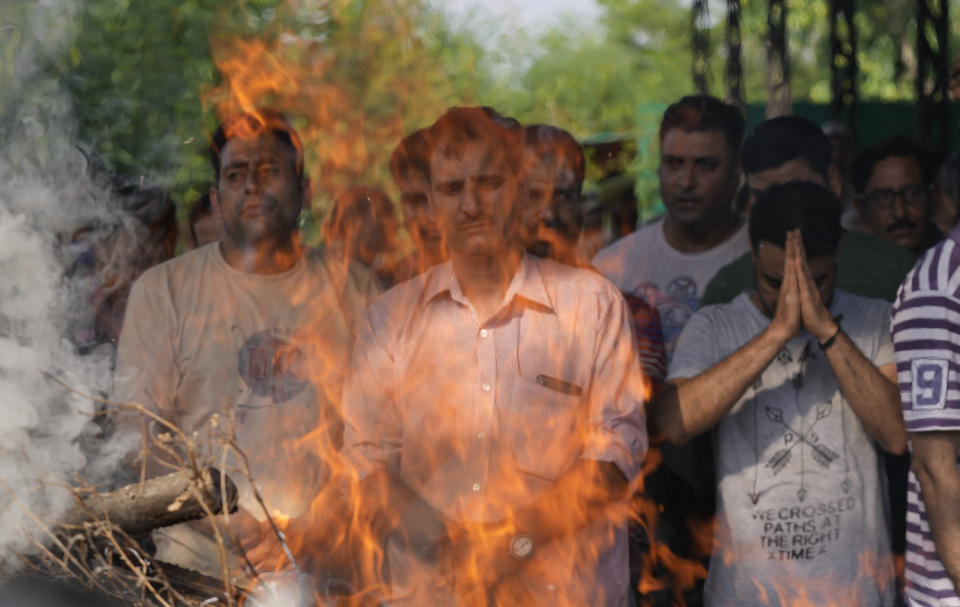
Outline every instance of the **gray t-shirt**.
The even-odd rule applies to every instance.
[[[781,351],[714,430],[715,467],[718,480],[714,554],[707,577],[706,605],[780,605],[805,597],[810,604],[893,605],[893,573],[884,486],[885,477],[878,449],[841,393],[831,366],[810,333],[801,332]],[[695,313],[680,336],[669,371],[669,378],[692,378],[729,356],[766,328],[770,322],[744,293],[728,304],[708,306]],[[883,301],[856,296],[837,290],[830,311],[853,342],[877,367],[894,362],[889,326],[890,305]]]

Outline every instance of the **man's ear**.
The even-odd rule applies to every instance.
[[[745,178],[742,170],[741,157],[739,151],[734,158],[731,168],[731,179],[738,188],[743,185]]]
[[[211,206],[214,216],[222,221],[223,219],[217,186],[216,182],[210,186],[209,195]]]
[[[837,197],[842,199],[843,193],[843,176],[840,167],[835,163],[831,163],[829,166],[827,176],[827,184]]]

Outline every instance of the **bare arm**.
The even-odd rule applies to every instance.
[[[960,444],[960,432],[928,432],[912,433],[913,456],[912,467],[920,484],[930,526],[937,552],[956,589],[960,587],[960,510],[957,506],[960,502],[960,471],[957,464],[957,451]]]
[[[796,264],[792,264],[785,261],[783,285],[780,291],[776,310],[769,326],[738,350],[712,367],[692,378],[673,380],[654,404],[651,414],[652,433],[674,444],[681,444],[715,426],[729,411],[784,346],[800,329],[801,317]],[[787,242],[788,251],[795,249],[796,243]]]
[[[822,344],[834,337],[833,343],[827,347],[826,356],[837,379],[842,393],[863,425],[866,433],[886,451],[893,454],[903,454],[906,450],[906,431],[901,410],[900,397],[895,365],[891,363],[880,368],[873,364],[840,329],[821,300],[820,294],[811,276],[799,234],[788,237],[794,239],[795,245],[792,250],[788,247],[787,264],[796,264],[803,325]]]
[[[879,368],[866,358],[847,336],[841,332],[837,336],[835,342],[827,351],[827,358],[839,382],[841,391],[862,424],[867,434],[884,450],[892,454],[903,454],[907,447],[906,431],[901,411],[899,389],[896,383],[896,364],[883,365]]]
[[[787,341],[781,336],[768,328],[734,353],[706,371],[690,379],[672,380],[654,404],[651,414],[652,433],[674,444],[682,444],[713,427],[724,417],[752,383],[765,369]]]

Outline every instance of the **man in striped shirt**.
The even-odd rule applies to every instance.
[[[960,469],[957,464],[960,441],[960,289],[960,226],[941,242],[926,253],[905,280],[893,309],[892,330],[901,396],[913,458],[908,491],[906,578],[908,603],[913,606],[960,607],[957,588],[960,583]]]

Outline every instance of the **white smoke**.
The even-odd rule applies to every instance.
[[[56,521],[73,499],[65,486],[75,483],[79,473],[96,476],[109,468],[109,463],[92,458],[82,439],[90,430],[96,403],[57,386],[46,373],[85,393],[106,392],[110,375],[109,357],[98,353],[80,357],[69,337],[80,319],[91,316],[83,308],[83,282],[64,278],[73,251],[68,243],[78,228],[108,220],[109,193],[91,178],[87,156],[77,148],[69,98],[45,63],[63,56],[72,40],[72,27],[81,5],[71,0],[42,0],[36,2],[5,4],[8,8],[0,12],[0,483],[0,576],[10,575],[21,566],[20,554],[31,552],[34,540],[46,540],[42,527]]]

